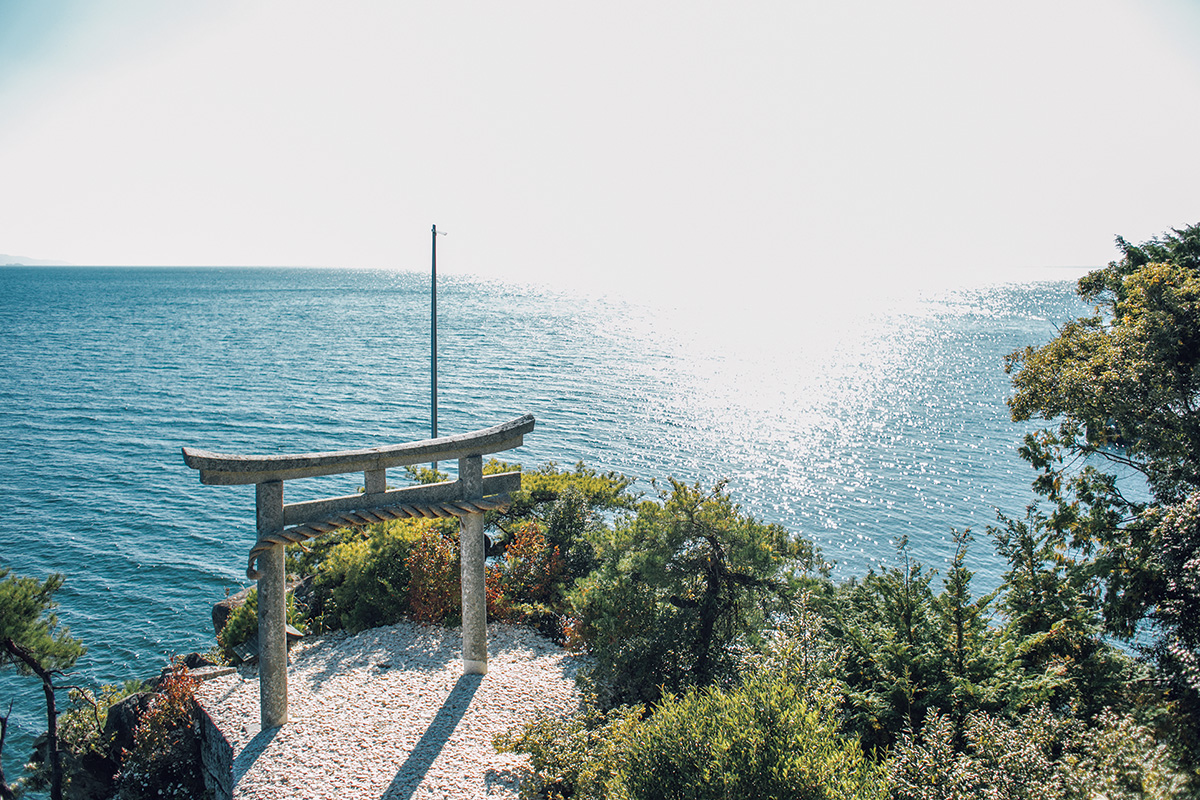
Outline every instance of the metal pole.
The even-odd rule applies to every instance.
[[[431,311],[431,438],[436,439],[438,435],[437,427],[437,303],[436,240],[437,232],[435,223],[432,227]],[[437,465],[435,461],[432,466],[436,471]]]
[[[438,414],[437,391],[437,300],[436,243],[439,233],[434,224],[431,229],[432,245],[431,294],[431,438],[436,439],[438,435],[437,422]],[[436,471],[438,466],[436,461],[430,465]],[[439,235],[448,235],[443,232]]]

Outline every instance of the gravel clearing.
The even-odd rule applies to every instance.
[[[233,798],[320,798],[408,800],[412,798],[517,798],[519,780],[527,770],[527,757],[494,752],[491,737],[542,712],[561,715],[579,707],[573,676],[583,661],[527,628],[498,624],[489,625],[489,673],[485,676],[462,676],[461,631],[406,622],[349,636],[342,633],[304,639],[291,649],[289,672],[289,724],[260,733],[257,672],[253,667],[202,683],[196,697],[233,748]]]

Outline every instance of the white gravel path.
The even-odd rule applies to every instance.
[[[233,798],[320,798],[408,800],[419,798],[516,798],[519,779],[526,769],[526,756],[496,754],[491,737],[539,712],[565,713],[579,706],[573,678],[582,661],[531,630],[511,625],[489,624],[489,673],[485,676],[462,676],[461,630],[404,623],[351,635],[335,634],[303,640],[291,649],[289,673],[289,724],[260,734],[257,675],[253,669],[207,681],[197,690],[198,699],[233,748]]]

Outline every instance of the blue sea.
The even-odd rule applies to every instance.
[[[667,476],[708,485],[722,478],[745,511],[816,541],[841,579],[895,561],[895,541],[907,535],[914,555],[935,569],[946,565],[952,527],[977,532],[972,564],[980,593],[997,585],[1000,570],[984,531],[999,510],[1017,513],[1029,502],[1031,470],[1015,454],[1026,428],[1008,420],[1003,355],[1054,336],[1055,326],[1083,312],[1067,280],[1009,283],[858,300],[855,291],[809,305],[771,304],[770,312],[591,294],[450,276],[439,281],[439,432],[467,432],[532,412],[538,424],[522,448],[503,457],[532,467],[550,461],[625,472],[649,495]],[[246,554],[254,539],[254,487],[204,487],[180,459],[183,445],[230,453],[284,453],[368,447],[427,438],[429,431],[429,276],[415,273],[315,269],[53,268],[0,267],[0,565],[24,576],[66,575],[59,616],[89,648],[69,681],[90,686],[157,674],[168,654],[206,650],[212,643],[210,605],[244,586]],[[38,682],[6,670],[0,677],[0,708],[16,700],[4,764],[11,780],[44,722]],[[362,476],[287,483],[287,500],[354,492]]]

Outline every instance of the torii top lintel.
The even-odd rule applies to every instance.
[[[491,454],[520,446],[523,442],[523,436],[533,430],[535,422],[533,415],[527,414],[502,424],[468,433],[402,444],[355,450],[289,455],[226,455],[184,447],[183,455],[186,466],[199,470],[201,483],[209,485],[235,485],[256,484],[300,478],[379,470],[418,463],[453,460],[470,456]]]

